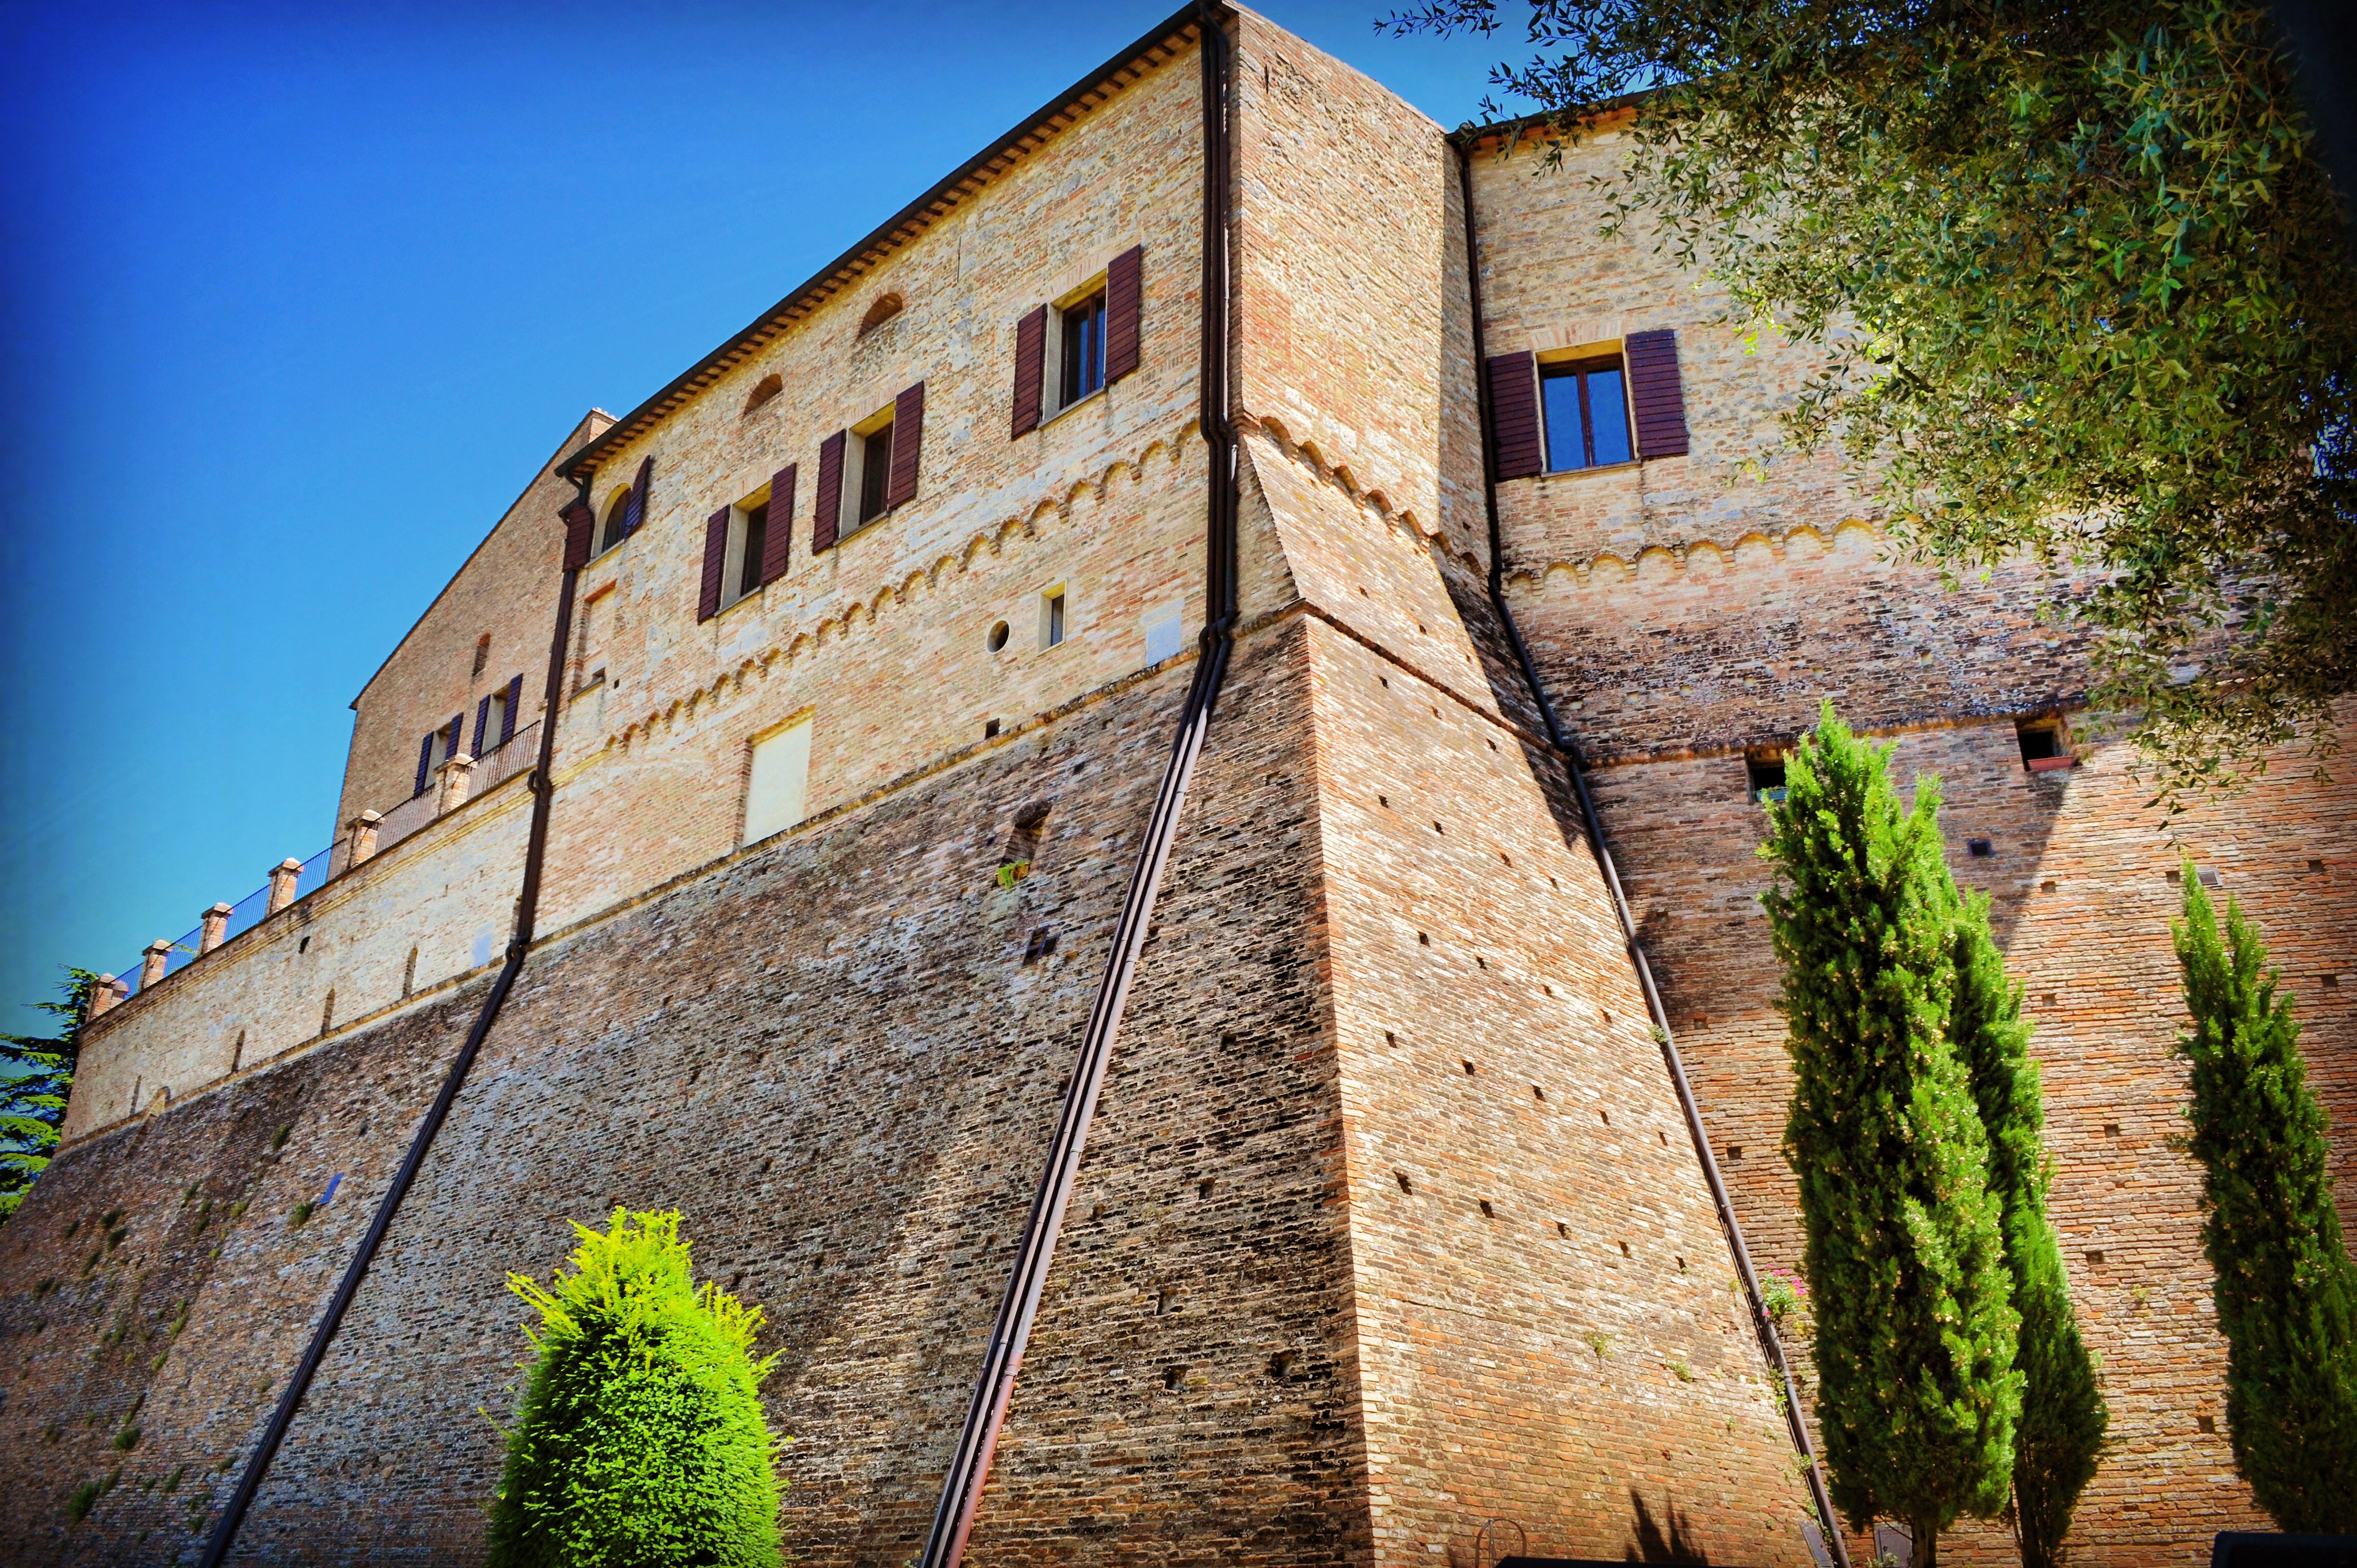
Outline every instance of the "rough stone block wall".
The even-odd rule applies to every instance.
[[[459,983],[503,956],[520,882],[531,803],[521,773],[109,1011],[88,1026],[64,1131],[69,1144],[137,1112],[151,1112],[238,1071],[389,1015]]]

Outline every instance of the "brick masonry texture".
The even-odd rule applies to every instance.
[[[2012,717],[2081,707],[2090,681],[2082,642],[2034,612],[2050,585],[2019,566],[1951,589],[1899,559],[1825,461],[1775,453],[1773,419],[1808,368],[1797,353],[1747,343],[1715,318],[1721,302],[1636,237],[1607,242],[1596,234],[1587,177],[1610,173],[1619,141],[1609,134],[1567,151],[1563,175],[1539,174],[1540,148],[1477,155],[1475,177],[1491,351],[1564,348],[1661,326],[1678,331],[1692,455],[1501,485],[1509,598],[1560,716],[1598,769],[1596,798],[1753,1251],[1761,1267],[1796,1268],[1801,1243],[1791,1176],[1779,1154],[1790,1080],[1764,914],[1758,809],[1749,801],[1744,750],[1790,743],[1830,697],[1851,723],[1894,736],[1897,777],[1941,776],[1951,862],[1961,883],[1990,892],[1999,939],[2036,1021],[2055,1172],[2052,1205],[2083,1319],[2104,1361],[2113,1444],[2076,1520],[2074,1562],[2203,1562],[2214,1529],[2267,1527],[2233,1470],[2222,1406],[2224,1361],[2199,1242],[2199,1170],[2179,1152],[2184,1073],[2169,1051],[2183,1004],[2169,935],[2179,849],[2213,871],[2260,924],[2299,1004],[2310,1075],[2333,1118],[2332,1162],[2345,1221],[2357,1218],[2357,1050],[2341,978],[2357,941],[2350,854],[2357,841],[2357,790],[2285,753],[2249,790],[2169,824],[2147,807],[2114,722],[2073,714],[2077,769],[2033,775],[2023,767]],[[1968,1563],[2015,1560],[2003,1530],[1967,1522],[1943,1550]]]
[[[1489,598],[1468,267],[1478,262],[1489,350],[1545,352],[1664,326],[1678,332],[1691,455],[1580,475],[1515,480],[1499,490],[1508,602],[1593,775],[1706,1119],[1762,1266],[1798,1254],[1789,1175],[1777,1155],[1788,1084],[1742,754],[1810,724],[1825,695],[1938,775],[1958,875],[1996,896],[1999,937],[2040,1025],[2056,1209],[2088,1330],[2105,1359],[2115,1447],[2080,1514],[2080,1560],[2195,1562],[2220,1522],[2257,1522],[2220,1432],[2223,1349],[2211,1324],[2195,1172],[2173,1148],[2182,1082],[2168,924],[2179,842],[2261,920],[2309,1025],[2311,1073],[2335,1118],[2334,1171],[2357,1195],[2357,1046],[2341,974],[2356,946],[2357,794],[2288,758],[2167,835],[2129,775],[2116,725],[2072,714],[2083,767],[2031,775],[2018,755],[2014,716],[2077,707],[2084,649],[2032,614],[2036,578],[2019,569],[1944,591],[1889,545],[1817,459],[1755,462],[1810,367],[1713,323],[1717,304],[1646,239],[1604,241],[1586,177],[1619,156],[1609,136],[1536,174],[1536,153],[1474,153],[1475,254],[1437,126],[1346,67],[1245,11],[1232,23],[1236,53],[1233,342],[1243,614],[972,1545],[974,1563],[1488,1563],[1493,1518],[1537,1553],[1619,1557],[1673,1532],[1717,1562],[1801,1563],[1802,1493],[1733,1272],[1559,760]],[[1200,587],[1208,448],[1195,427],[1201,175],[1197,59],[1142,69],[599,466],[600,516],[642,457],[655,459],[654,505],[641,530],[584,571],[561,711],[541,938],[249,1521],[247,1562],[479,1561],[524,1312],[506,1271],[543,1275],[611,1206],[678,1207],[704,1273],[764,1306],[797,1561],[903,1564],[922,1543],[1147,818],[1207,609]],[[0,1559],[37,1563],[185,1560],[219,1506],[484,993],[481,938],[505,938],[530,800],[520,775],[386,850],[92,1026],[66,1148],[0,1239]],[[421,621],[359,703],[345,809],[404,793],[478,638],[494,631],[471,703],[519,664],[536,703],[562,489],[544,473]],[[1009,439],[1015,323],[1143,247],[1140,370],[1035,431]],[[831,551],[812,553],[819,442],[922,380],[928,388],[918,492]],[[703,519],[801,465],[786,575],[698,622]],[[803,714],[813,731],[810,817],[758,844],[742,843],[753,740]],[[1063,586],[1072,636],[1056,649],[1037,632],[1040,594]],[[1185,647],[1151,667],[1144,631],[1180,606]],[[1967,1526],[1951,1549],[1967,1562],[2009,1560],[2000,1531]],[[113,1479],[90,1519],[70,1524],[76,1487]],[[1036,848],[1014,837],[1024,810],[1046,802]]]

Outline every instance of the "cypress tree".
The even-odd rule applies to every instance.
[[[1989,1189],[1996,1197],[2019,1331],[2016,1367],[2024,1379],[2012,1476],[2014,1515],[2022,1563],[2029,1568],[2060,1564],[2076,1501],[2095,1470],[2109,1419],[2092,1356],[2075,1320],[2060,1242],[2045,1210],[2050,1165],[2041,1142],[2042,1100],[2039,1066],[2027,1053],[2031,1028],[2020,1016],[2020,989],[2009,982],[1989,925],[1986,896],[1975,893],[1963,902],[1953,936],[1954,988],[1949,1034],[1964,1064],[1990,1148]]]
[[[513,1428],[490,1529],[490,1568],[774,1568],[780,1563],[774,1449],[757,1389],[775,1358],[756,1361],[750,1350],[763,1316],[712,1284],[695,1289],[677,1213],[629,1213],[618,1208],[607,1232],[575,1225],[582,1242],[546,1290],[526,1276],[511,1274],[508,1286],[541,1312],[536,1358]]]
[[[1760,853],[1778,868],[1777,886],[1763,897],[1785,976],[1781,999],[1795,1079],[1783,1149],[1797,1178],[1805,1231],[1803,1262],[1816,1308],[1817,1406],[1834,1500],[1856,1523],[1892,1516],[1912,1526],[1917,1563],[1933,1568],[1939,1534],[1961,1513],[1999,1514],[2008,1494],[2021,1376],[2015,1369],[2017,1322],[2001,1242],[1999,1203],[1987,1188],[1988,1148],[1963,1063],[1948,1039],[1955,901],[1937,832],[1937,780],[1921,780],[1912,812],[1903,812],[1887,776],[1887,750],[1862,744],[1825,704],[1819,725],[1787,761],[1787,799],[1769,808],[1770,835]]]
[[[2306,1078],[2291,998],[2278,993],[2278,972],[2266,968],[2264,943],[2233,900],[2229,902],[2222,944],[2212,908],[2189,864],[2182,872],[2184,920],[2173,929],[2193,1026],[2179,1036],[2179,1051],[2190,1064],[2190,1149],[2205,1166],[2203,1244],[2213,1269],[2216,1316],[2229,1347],[2226,1410],[2236,1465],[2259,1502],[2286,1531],[2357,1531],[2357,1270],[2345,1249],[2327,1165],[2327,1118]]]

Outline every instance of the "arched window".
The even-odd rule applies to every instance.
[[[618,489],[609,501],[597,549],[600,553],[619,543],[622,538],[631,494],[630,487],[625,486]]]
[[[899,315],[904,307],[904,300],[896,293],[887,293],[876,300],[866,312],[859,326],[858,336],[863,337]]]
[[[749,395],[743,412],[748,416],[760,408],[782,392],[782,378],[778,372],[771,372],[760,380]]]

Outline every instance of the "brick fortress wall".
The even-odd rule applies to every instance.
[[[2182,1002],[2168,931],[2179,843],[2258,919],[2298,1002],[2311,1076],[2334,1118],[2333,1164],[2346,1216],[2357,1219],[2357,1038],[2340,977],[2357,945],[2357,784],[2319,781],[2289,753],[2245,794],[2166,826],[2129,773],[2132,752],[2098,716],[2076,715],[2081,768],[2033,775],[2023,766],[2013,719],[2080,704],[2089,683],[2083,645],[2032,613],[2045,585],[2022,568],[1945,592],[1931,574],[1895,563],[1828,460],[1781,456],[1752,471],[1807,364],[1796,352],[1746,343],[1713,319],[1720,301],[1639,237],[1611,242],[1596,235],[1588,177],[1609,169],[1618,140],[1609,135],[1569,151],[1562,174],[1537,173],[1537,148],[1476,154],[1475,171],[1491,352],[1566,346],[1663,326],[1677,330],[1692,455],[1501,485],[1511,600],[1560,715],[1599,768],[1595,793],[1760,1266],[1795,1269],[1801,1242],[1790,1175],[1779,1154],[1789,1081],[1756,850],[1762,824],[1748,796],[1744,747],[1789,743],[1830,696],[1851,724],[1896,737],[1896,776],[1941,775],[1951,864],[1962,884],[1991,892],[1999,938],[2037,1025],[2055,1174],[2051,1203],[2083,1321],[2104,1362],[2113,1445],[2079,1510],[2074,1562],[2205,1561],[2212,1530],[2266,1525],[2233,1471],[2222,1411],[2224,1346],[2212,1326],[2210,1269],[2199,1251],[2199,1169],[2169,1145],[2181,1130],[2183,1072],[2169,1052]],[[1960,1561],[2012,1562],[2003,1527],[1964,1524],[1954,1540]]]

